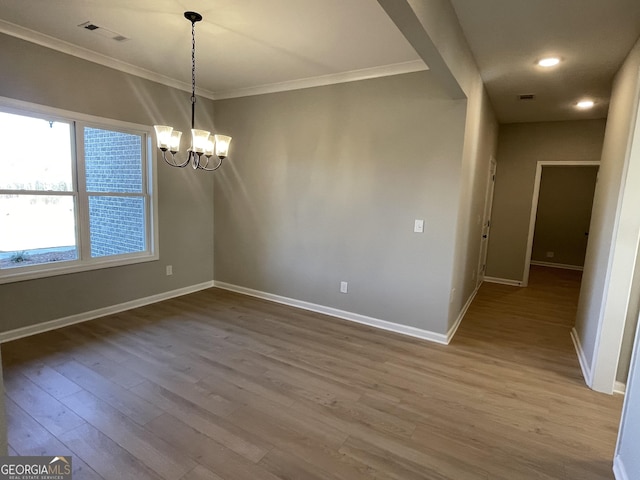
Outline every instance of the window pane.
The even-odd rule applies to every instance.
[[[78,256],[76,244],[75,211],[74,198],[70,196],[52,195],[0,195],[0,268],[8,268],[62,261],[75,260]]]
[[[13,190],[61,191],[73,191],[72,178],[71,127],[69,123],[41,119],[20,115],[0,112],[0,128],[3,138],[3,144],[0,150],[0,189]],[[34,143],[43,146],[43,152],[35,148]]]
[[[137,135],[94,128],[84,127],[84,138],[86,173],[87,192],[142,193],[142,143],[141,136]]]
[[[91,250],[91,257],[98,257],[139,252],[146,251],[145,218],[145,203],[143,197],[91,196],[89,200]]]

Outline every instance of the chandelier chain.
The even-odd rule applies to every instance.
[[[192,96],[191,98],[192,106],[194,106],[196,101],[195,90],[196,86],[195,79],[195,23],[196,22],[192,21]],[[192,113],[192,129],[193,127],[193,123],[194,119]]]

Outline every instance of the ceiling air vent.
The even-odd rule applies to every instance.
[[[95,24],[92,22],[88,21],[78,25],[78,26],[106,38],[111,39],[118,42],[122,42],[128,40],[128,38],[118,33],[108,29]]]
[[[520,94],[519,96],[518,94],[518,99],[524,101],[530,101],[535,99],[535,94]]]

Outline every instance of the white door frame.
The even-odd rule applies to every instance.
[[[543,167],[564,166],[600,166],[600,161],[538,161],[537,164],[530,218],[524,269],[523,278],[521,284],[522,288],[528,286],[533,243],[537,213],[541,179]]]
[[[481,243],[478,267],[477,283],[476,286],[477,288],[484,280],[486,268],[486,262],[488,251],[488,246],[490,230],[490,222],[492,210],[495,182],[495,178],[497,167],[497,159],[492,155],[490,159],[489,168],[486,187],[485,200],[480,241]]]

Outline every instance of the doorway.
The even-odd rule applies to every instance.
[[[528,286],[531,264],[535,264],[560,268],[582,269],[588,238],[588,231],[599,162],[590,161],[556,162],[539,161],[537,165],[529,228],[526,258],[522,286]]]

